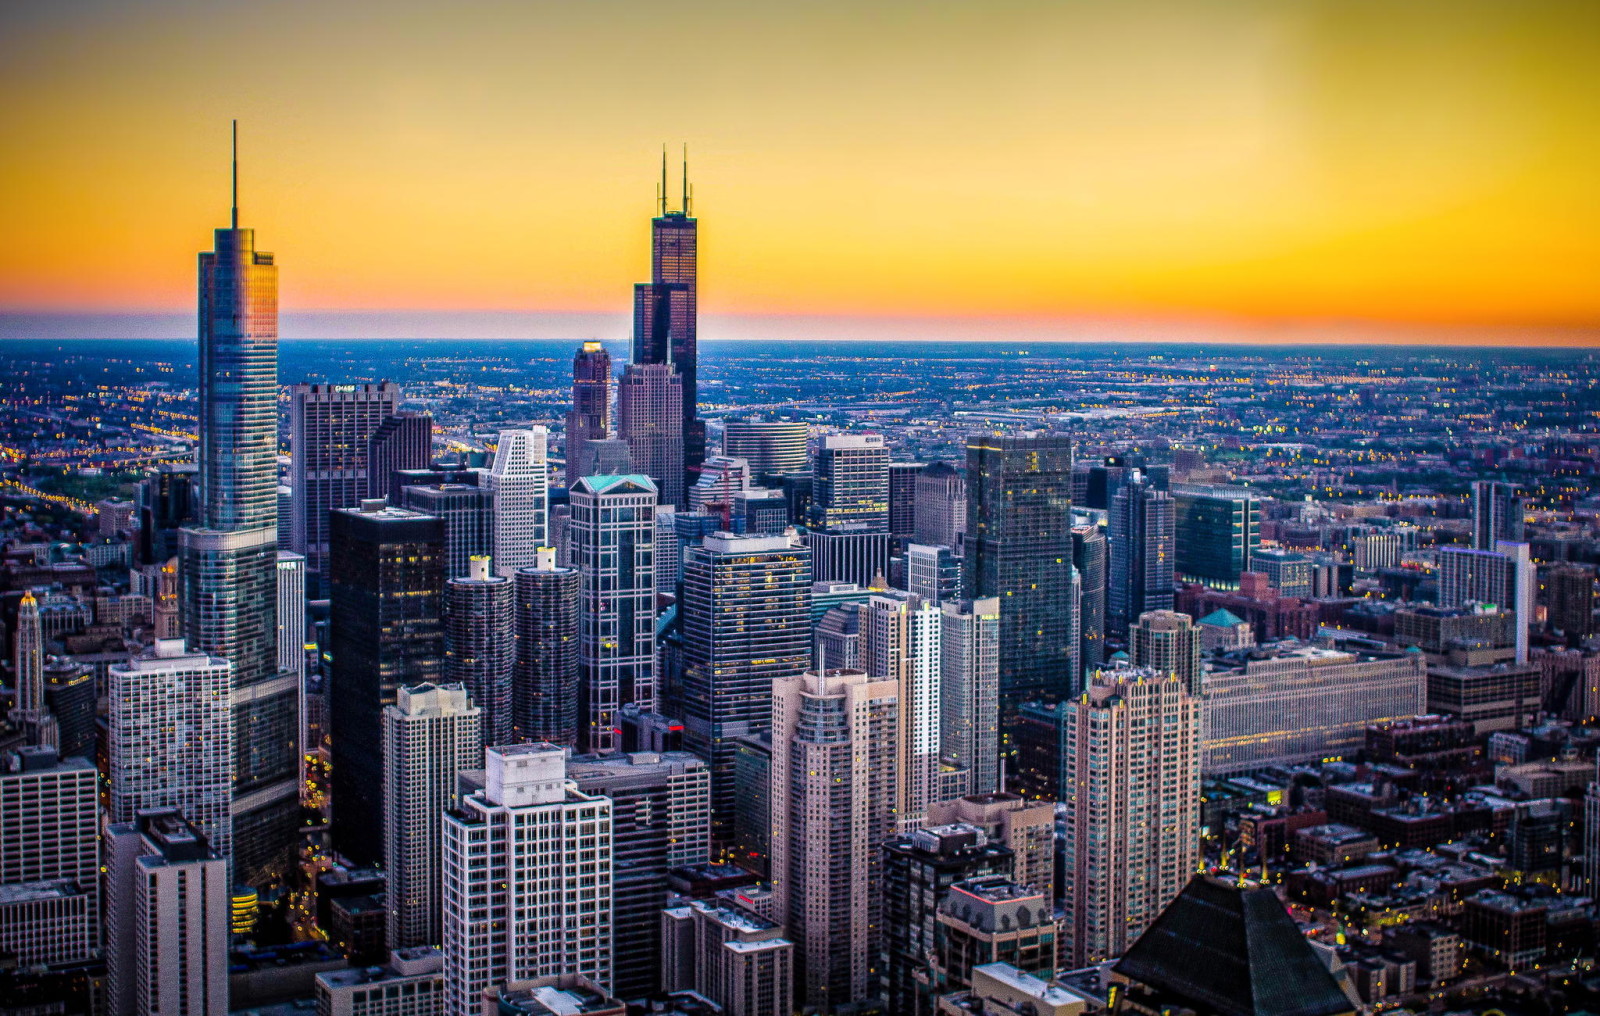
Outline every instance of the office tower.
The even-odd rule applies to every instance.
[[[873,525],[860,523],[845,523],[828,530],[808,530],[802,537],[813,555],[814,573],[819,581],[851,582],[865,588],[876,582],[883,583],[888,563],[888,537],[886,531]]]
[[[635,703],[650,712],[656,703],[655,646],[654,510],[658,491],[647,475],[583,477],[570,493],[574,561],[581,580],[579,648],[579,746],[588,753],[616,750],[616,713],[624,704]]]
[[[747,460],[717,454],[706,459],[694,484],[687,491],[687,504],[692,511],[707,511],[721,515],[726,521],[731,513],[731,505],[736,494],[751,487],[751,471]]]
[[[449,579],[445,589],[443,678],[446,683],[462,685],[481,712],[482,747],[513,743],[513,675],[516,661],[515,586],[511,578],[490,574],[490,558],[479,556],[471,559],[469,576]]]
[[[1549,569],[1545,582],[1549,627],[1568,636],[1584,637],[1595,634],[1595,572],[1591,567],[1568,564]]]
[[[1517,492],[1515,485],[1500,482],[1479,480],[1473,482],[1471,496],[1474,549],[1489,551],[1495,550],[1500,541],[1519,543],[1525,541],[1525,501]]]
[[[1134,466],[1122,456],[1106,456],[1100,461],[1088,465],[1084,471],[1083,507],[1095,510],[1109,510],[1116,493],[1134,472]]]
[[[139,524],[137,562],[146,565],[161,565],[179,553],[179,528],[194,522],[197,498],[197,466],[189,463],[161,463],[149,472],[139,487]]]
[[[236,732],[228,708],[233,669],[228,661],[202,653],[187,652],[181,639],[157,641],[150,653],[108,668],[108,699],[110,704],[108,744],[111,822],[129,823],[144,811],[177,808],[190,820],[221,857],[230,857],[233,833],[230,815]]]
[[[957,824],[915,830],[889,840],[883,846],[883,951],[878,966],[888,1011],[913,1016],[932,1016],[942,989],[938,959],[938,907],[953,885],[970,877],[1010,873],[1013,857],[1003,845],[992,843],[978,827]]]
[[[38,603],[31,590],[24,590],[18,608],[16,618],[17,629],[14,638],[13,672],[16,689],[16,705],[9,717],[21,727],[26,744],[60,747],[60,732],[56,718],[49,711],[45,696],[44,663],[44,640]]]
[[[633,470],[654,480],[660,495],[660,503],[685,507],[684,448],[681,387],[683,378],[669,364],[635,363],[627,366],[619,380],[617,402],[618,434],[627,444]]]
[[[152,1013],[175,1016],[224,1016],[228,1011],[228,885],[226,861],[177,810],[142,812],[131,822],[114,823],[107,828],[107,890],[106,931],[109,1010],[113,1016],[141,1016]]]
[[[1185,885],[1200,863],[1199,834],[1201,736],[1200,704],[1177,679],[1148,670],[1130,669],[1100,673],[1082,697],[1059,705],[1062,734],[1062,801],[1065,808],[1066,834],[1061,844],[1065,895],[1064,933],[1067,965],[1076,969],[1123,953]]]
[[[658,216],[652,220],[652,281],[635,285],[632,363],[670,365],[681,376],[681,429],[685,477],[674,491],[691,482],[705,456],[705,425],[697,416],[697,220],[691,216],[686,171],[679,211],[669,210],[664,159]],[[649,472],[636,462],[634,468],[640,472]],[[663,503],[681,503],[664,496]]]
[[[886,570],[888,553],[888,453],[880,434],[835,434],[824,436],[817,454],[811,502],[809,506],[807,544],[812,548],[815,578],[819,581],[850,581],[866,587]]]
[[[1200,632],[1190,616],[1165,609],[1143,613],[1129,629],[1129,655],[1132,666],[1149,668],[1167,676],[1176,676],[1193,696],[1200,697],[1202,674]]]
[[[1243,572],[1257,570],[1254,559],[1260,544],[1260,503],[1253,491],[1245,487],[1199,484],[1172,485],[1174,548],[1173,568],[1179,581],[1203,583],[1216,588],[1236,588]]]
[[[1072,527],[1073,561],[1080,578],[1079,638],[1081,667],[1090,674],[1104,663],[1106,634],[1106,589],[1109,562],[1107,541],[1104,533],[1096,524]]]
[[[0,950],[16,966],[31,967],[91,960],[98,944],[98,927],[92,920],[96,896],[92,883],[80,886],[76,881],[61,880],[0,886]]]
[[[235,737],[233,878],[257,885],[288,869],[298,841],[300,816],[299,685],[296,677],[277,670],[276,573],[278,498],[277,270],[273,255],[255,250],[253,230],[238,228],[236,193],[231,228],[215,230],[215,249],[199,258],[198,502],[193,525],[180,530],[181,627],[189,649],[228,660],[232,664]]]
[[[782,926],[724,898],[690,899],[682,905],[661,911],[662,937],[661,969],[663,991],[691,991],[720,1007],[720,1011],[755,1016],[792,1016],[794,945],[785,936]]]
[[[771,778],[771,879],[774,895],[774,919],[785,926],[796,945],[796,1005],[828,1013],[867,998],[870,966],[880,949],[882,843],[895,833],[899,710],[897,682],[871,678],[859,671],[829,670],[774,681]]]
[[[587,443],[586,458],[584,464],[587,471],[584,475],[626,475],[635,472],[629,444],[621,438],[592,439]]]
[[[1041,891],[1020,885],[1005,875],[980,875],[954,884],[938,906],[939,961],[943,989],[948,992],[971,988],[974,968],[1003,960],[1025,974],[1048,975],[1054,970],[1057,946],[1053,904]]]
[[[398,689],[395,703],[384,707],[382,725],[384,789],[383,796],[383,860],[387,875],[387,939],[390,950],[437,944],[442,941],[440,853],[442,815],[455,801],[458,772],[476,768],[482,760],[480,724],[481,710],[469,699],[467,689],[459,684],[423,685]]]
[[[737,536],[725,533],[706,537],[702,545],[688,549],[683,564],[683,593],[678,608],[681,625],[683,677],[679,696],[685,746],[710,761],[713,835],[718,846],[731,845],[735,810],[734,761],[737,738],[771,730],[773,680],[799,676],[810,664],[811,551],[783,536]]]
[[[294,499],[292,487],[280,484],[277,488],[277,545],[279,550],[292,552],[294,539],[293,519]]]
[[[776,534],[784,532],[790,526],[788,506],[780,490],[757,488],[738,492],[733,495],[730,512],[733,531],[749,534]]]
[[[972,435],[967,442],[967,531],[965,537],[964,594],[968,599],[998,597],[1001,601],[999,658],[1002,728],[1026,700],[1057,700],[1074,694],[1081,685],[1078,658],[1076,574],[1072,564],[1071,516],[1071,441],[1065,434],[1025,433],[1004,435]]]
[[[534,564],[516,572],[516,664],[513,676],[512,704],[514,735],[520,741],[544,741],[571,748],[577,745],[580,721],[579,664],[579,623],[581,583],[577,569],[557,567],[553,549],[540,547]]]
[[[862,668],[871,676],[896,681],[900,726],[896,739],[900,752],[896,765],[899,832],[921,827],[928,805],[939,797],[937,792],[941,758],[941,609],[911,594],[890,591],[872,594],[860,610]]]
[[[439,483],[426,485],[406,485],[397,489],[395,500],[400,507],[442,519],[445,534],[446,576],[450,578],[464,577],[470,573],[471,558],[493,555],[497,520],[496,491],[473,485],[453,483]]]
[[[965,481],[955,467],[946,462],[935,462],[916,474],[913,508],[913,537],[916,543],[957,547],[966,527],[967,518]]]
[[[542,425],[524,429],[501,431],[498,435],[493,463],[485,479],[494,496],[494,544],[492,555],[498,574],[510,576],[518,569],[534,563],[536,548],[548,545],[547,431]]]
[[[946,762],[969,773],[968,794],[992,793],[1000,790],[998,777],[999,749],[999,631],[1001,612],[999,599],[990,597],[972,601],[946,601],[942,606],[940,621],[940,755]]]
[[[656,589],[658,595],[676,595],[677,586],[681,577],[682,547],[677,531],[676,510],[673,506],[657,504],[655,512],[655,555]]]
[[[49,658],[44,669],[44,699],[49,716],[54,721],[58,750],[61,757],[95,757],[97,739],[97,691],[93,667],[78,663],[71,658]]]
[[[1010,876],[1014,882],[1038,891],[1048,900],[1054,900],[1055,822],[1055,804],[1051,801],[1028,800],[1006,791],[971,795],[937,803],[930,808],[928,818],[931,827],[962,823],[980,828],[989,841],[1004,845],[1011,853]]]
[[[815,623],[813,656],[817,669],[861,669],[863,665],[861,631],[861,603],[851,602],[831,608]]]
[[[607,797],[584,794],[567,783],[563,749],[546,743],[489,748],[485,753],[484,785],[443,816],[443,918],[447,1014],[476,1012],[479,994],[487,987],[559,973],[579,973],[606,987],[612,978],[612,803]]]
[[[402,394],[395,384],[384,382],[375,384],[297,384],[290,387],[290,423],[293,550],[305,556],[313,598],[320,598],[328,592],[328,514],[331,510],[354,507],[369,496],[368,446],[385,420],[396,415]]]
[[[277,554],[277,666],[280,673],[294,675],[299,690],[297,740],[303,751],[311,751],[314,741],[310,729],[307,654],[307,609],[305,559],[302,555],[280,549]]]
[[[612,375],[610,355],[599,341],[585,341],[573,359],[572,409],[567,413],[564,437],[566,464],[566,485],[571,489],[583,475],[597,475],[587,470],[589,453],[586,442],[609,438]]]
[[[440,681],[444,651],[442,604],[444,581],[444,532],[440,519],[366,500],[359,509],[335,509],[329,519],[331,588],[330,617],[332,660],[329,712],[332,740],[333,846],[348,860],[358,866],[378,862],[382,852],[382,708],[395,702],[399,687]]]
[[[425,1016],[444,1013],[444,960],[442,952],[436,947],[415,947],[391,952],[387,963],[380,967],[340,968],[318,972],[315,981],[315,1011],[321,1016]]]
[[[21,962],[30,963],[82,958],[92,952],[100,929],[98,773],[86,758],[60,758],[53,746],[24,747],[0,762],[0,888],[0,900],[13,897],[16,907],[0,914],[0,927],[15,928],[14,937],[7,934],[7,950],[16,953],[26,944],[34,956]]]
[[[1528,629],[1534,618],[1533,608],[1537,579],[1528,544],[1499,541],[1493,550],[1468,549],[1451,547],[1440,549],[1438,556],[1438,604],[1442,607],[1460,607],[1475,603],[1493,604],[1511,609],[1517,616],[1516,650],[1515,661],[1520,664],[1528,661]]]
[[[612,995],[625,1000],[641,999],[662,989],[660,968],[662,913],[668,894],[667,873],[674,867],[707,863],[710,856],[710,780],[705,761],[691,753],[677,752],[574,756],[567,761],[567,777],[582,794],[612,800]]]
[[[962,583],[962,560],[954,549],[948,546],[932,546],[911,542],[904,551],[907,574],[906,589],[936,605],[947,601],[960,598]]]
[[[808,425],[802,422],[776,421],[752,417],[726,419],[723,431],[723,455],[745,459],[753,476],[780,476],[785,474],[805,472],[808,466]]]
[[[1113,498],[1108,536],[1109,570],[1107,593],[1108,634],[1121,638],[1133,620],[1146,611],[1171,609],[1174,605],[1174,501],[1170,494],[1141,479],[1135,478],[1126,482]]]
[[[918,481],[925,467],[925,463],[913,462],[890,462],[888,466],[888,489],[889,527],[891,538],[901,543],[914,538],[916,533],[915,512]]]
[[[385,418],[373,432],[367,443],[366,455],[367,497],[375,499],[393,497],[392,480],[395,472],[428,469],[432,460],[433,417],[427,414],[401,412]]]

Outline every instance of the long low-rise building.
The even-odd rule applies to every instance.
[[[1338,757],[1363,748],[1366,726],[1418,715],[1427,710],[1427,664],[1421,652],[1377,656],[1327,649],[1300,642],[1282,642],[1224,655],[1209,663],[1203,678],[1203,773],[1209,777]]]

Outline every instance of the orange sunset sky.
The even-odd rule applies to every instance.
[[[110,334],[104,315],[130,315],[127,333],[191,335],[195,256],[227,220],[228,118],[241,119],[241,219],[280,260],[284,334],[623,336],[632,282],[648,276],[648,229],[662,142],[687,142],[702,239],[702,309],[707,337],[1089,337],[1100,327],[1146,336],[1263,338],[1429,337],[1429,341],[1600,342],[1600,3],[1524,0],[863,3],[409,2],[16,2],[0,14],[0,335]]]

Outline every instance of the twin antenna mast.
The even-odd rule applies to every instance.
[[[658,216],[665,217],[668,213],[668,180],[667,147],[663,145],[661,176],[657,194]],[[682,166],[682,182],[680,212],[687,217],[692,214],[692,189],[688,181],[687,164],[687,147],[686,142],[683,147]]]

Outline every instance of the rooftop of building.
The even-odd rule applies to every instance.
[[[51,899],[66,899],[78,896],[87,896],[88,892],[80,887],[76,881],[69,879],[56,879],[43,881],[7,884],[0,885],[0,906],[43,901]]]
[[[525,987],[505,987],[497,992],[500,1013],[528,1016],[579,1016],[586,1013],[623,1013],[623,1004],[600,991],[593,983],[577,977],[540,978],[540,980],[558,982],[553,984],[536,984]]]

